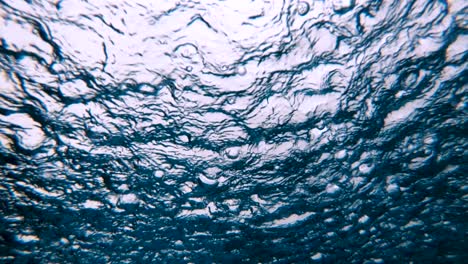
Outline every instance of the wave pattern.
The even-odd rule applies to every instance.
[[[0,178],[0,261],[16,263],[112,262],[121,263],[161,262],[192,263],[293,263],[316,262],[328,263],[461,262],[466,259],[467,163],[466,121],[467,105],[467,4],[462,1],[367,1],[363,0],[257,1],[83,1],[71,0],[49,1],[0,1]]]

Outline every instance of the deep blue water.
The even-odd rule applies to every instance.
[[[428,1],[311,0],[307,1],[254,0],[156,1],[0,0],[0,263],[464,263],[468,259],[467,228],[467,92],[468,2],[460,0]]]

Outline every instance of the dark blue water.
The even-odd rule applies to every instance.
[[[13,0],[0,2],[0,263],[464,263],[468,257],[467,230],[468,188],[467,173],[467,90],[468,4],[463,0],[431,1],[369,1],[363,0],[245,1],[144,1]]]

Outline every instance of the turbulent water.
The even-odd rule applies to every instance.
[[[153,1],[1,0],[0,11],[0,263],[411,263],[462,263],[468,258],[467,227],[468,194],[467,169],[467,91],[468,3],[462,0],[418,1],[315,0],[301,1],[206,0]]]

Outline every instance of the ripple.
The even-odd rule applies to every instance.
[[[466,109],[466,38],[464,33],[467,4],[462,1],[364,1],[346,0],[310,1],[187,1],[147,2],[100,2],[3,1],[0,5],[0,131],[1,259],[7,262],[88,263],[206,263],[290,263],[325,262],[329,263],[463,262],[464,222],[466,140],[464,136]]]

